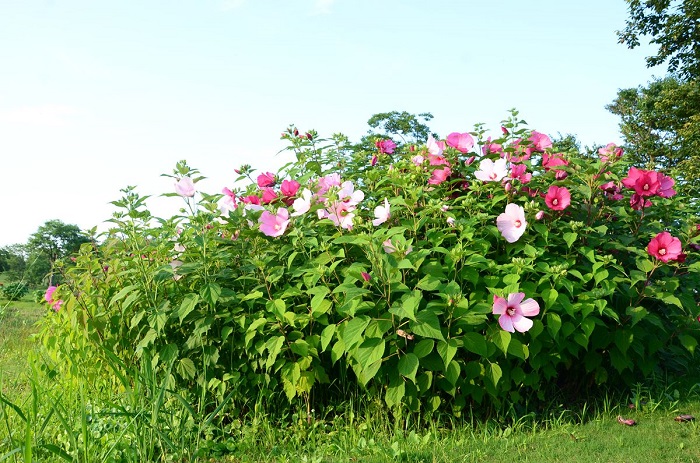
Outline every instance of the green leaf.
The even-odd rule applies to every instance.
[[[416,381],[416,374],[418,370],[419,364],[419,360],[418,356],[413,353],[408,353],[400,358],[398,365],[398,372],[402,375],[410,379],[415,383]]]
[[[381,360],[384,354],[385,346],[385,341],[381,338],[367,338],[358,347],[355,357],[358,361],[363,370],[367,368],[376,361]]]
[[[679,335],[679,340],[683,346],[684,347],[692,354],[694,354],[695,349],[698,345],[698,341],[693,337],[689,335]]]
[[[353,348],[361,338],[363,332],[370,322],[370,318],[366,316],[358,316],[341,324],[339,328],[339,336],[342,340],[347,351]]]
[[[573,244],[576,240],[578,236],[577,233],[572,232],[568,232],[563,234],[563,238],[568,248],[571,248]]]
[[[322,331],[321,336],[321,351],[325,351],[327,347],[331,341],[336,331],[336,324],[330,324]]]
[[[249,293],[243,297],[242,297],[241,301],[253,300],[263,298],[263,293],[260,291],[251,291],[253,292]]]
[[[627,307],[626,314],[631,317],[631,326],[633,326],[648,315],[649,312],[643,307],[640,306],[636,307]]]
[[[668,304],[672,304],[682,309],[683,309],[683,305],[679,298],[672,294],[671,294],[664,295],[662,301]]]
[[[400,378],[396,380],[391,381],[387,389],[385,396],[385,401],[388,407],[392,408],[393,407],[400,404],[405,394],[405,385],[404,381]]]
[[[221,294],[221,287],[216,283],[209,283],[204,285],[200,291],[201,298],[211,306],[214,306],[218,300]]]
[[[391,313],[403,318],[407,318],[415,321],[416,319],[415,313],[419,306],[422,299],[422,295],[420,291],[416,290],[411,293],[404,295],[401,300],[394,303],[389,311]]]
[[[452,361],[447,365],[445,373],[445,377],[449,383],[454,387],[457,383],[461,369],[457,361]]]
[[[429,310],[423,310],[416,315],[416,321],[410,322],[411,331],[416,334],[425,337],[444,341],[444,339],[437,314]]]
[[[284,344],[285,339],[284,336],[277,336],[272,338],[271,338],[266,342],[265,347],[268,351],[268,357],[266,361],[266,368],[271,368],[274,364]]]
[[[509,345],[508,349],[508,353],[514,356],[523,360],[527,359],[529,355],[529,350],[527,345],[525,345],[517,339],[511,339]]]
[[[495,334],[493,340],[494,344],[505,354],[507,354],[509,345],[511,340],[511,333],[507,331],[501,330],[499,329]]]
[[[636,259],[636,264],[638,269],[644,273],[648,273],[652,271],[654,267],[654,265],[649,259],[642,257],[640,257]]]
[[[547,288],[542,291],[541,295],[544,300],[546,309],[552,308],[556,303],[558,297],[558,293],[555,289],[551,288]]]
[[[502,370],[498,364],[489,362],[489,364],[485,366],[486,372],[486,376],[491,382],[495,387],[498,383],[502,376]]]
[[[433,350],[434,346],[434,341],[430,339],[423,339],[414,346],[413,352],[419,359],[425,357],[430,354]]]
[[[561,327],[562,323],[559,314],[551,312],[549,312],[546,317],[547,319],[547,328],[549,332],[553,339],[556,339],[558,333]]]
[[[487,357],[487,346],[485,338],[482,334],[473,332],[469,332],[464,335],[462,339],[466,349],[474,353],[483,357]]]
[[[437,345],[437,351],[440,356],[443,360],[446,369],[448,365],[449,365],[457,351],[457,341],[454,339],[449,339],[446,341],[439,341]]]
[[[181,358],[178,363],[176,370],[180,376],[186,379],[193,379],[196,373],[196,369],[194,364],[192,360],[188,358]]]

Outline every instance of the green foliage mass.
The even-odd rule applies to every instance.
[[[472,134],[478,144],[467,154],[447,146],[443,154],[451,170],[446,182],[429,181],[443,165],[430,165],[431,155],[423,144],[404,144],[392,155],[352,147],[344,137],[297,136],[292,127],[285,135],[298,160],[280,169],[276,180],[293,179],[302,184],[298,192],[262,206],[243,204],[222,216],[219,207],[222,195],[197,192],[176,217],[152,218],[146,199],[127,187],[102,245],[83,244],[74,267],[65,269],[66,281],[53,296],[65,300],[60,311],[46,318],[41,337],[52,372],[59,378],[79,378],[97,388],[119,383],[131,371],[149,370],[203,413],[254,414],[254,398],[263,397],[282,416],[290,403],[318,410],[360,391],[396,413],[447,411],[459,416],[466,410],[547,398],[548,383],[574,393],[600,383],[627,384],[664,369],[683,371],[692,360],[698,341],[698,253],[689,245],[698,243],[697,219],[689,216],[682,199],[654,197],[652,206],[638,211],[630,208],[628,190],[623,201],[611,200],[599,186],[610,181],[619,184],[631,164],[624,158],[605,163],[574,148],[561,154],[568,164],[545,170],[541,150],[531,148],[532,158],[522,160],[532,174],[532,181],[480,182],[474,177],[481,159],[486,132],[479,126]],[[334,173],[364,193],[349,230],[316,213],[328,207],[323,201],[312,204],[309,212],[291,217],[280,237],[265,236],[258,227],[262,216],[288,207],[307,187],[315,191],[320,177]],[[511,333],[501,329],[492,308],[494,298],[520,292],[537,301],[541,309],[529,331]],[[506,156],[523,156],[531,134],[515,112],[491,142],[501,144]],[[524,235],[514,243],[507,243],[495,225],[508,203],[524,207],[527,223]],[[685,257],[665,263],[650,256],[645,247],[663,229],[680,238]],[[552,185],[568,188],[572,204],[562,211],[548,209],[542,195]],[[262,194],[247,166],[239,179],[245,184],[236,197]],[[373,226],[375,208],[388,199],[392,213],[386,222]],[[200,179],[200,173],[181,162],[171,176]],[[337,189],[329,190],[328,201],[341,200]]]
[[[668,70],[685,80],[693,80],[700,77],[700,0],[626,0],[629,5],[628,10],[629,14],[625,29],[618,32],[619,41],[631,48],[635,48],[640,45],[640,37],[648,38],[650,43],[658,46],[657,54],[646,58],[647,67],[657,66],[668,61]]]

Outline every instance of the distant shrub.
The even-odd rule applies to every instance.
[[[28,293],[29,289],[26,283],[22,282],[14,282],[5,285],[0,288],[5,298],[9,299],[11,301],[17,301],[24,297]]]

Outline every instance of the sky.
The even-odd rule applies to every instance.
[[[616,31],[624,28],[627,15],[625,0],[564,1],[560,0],[118,0],[0,0],[0,171],[5,198],[0,224],[0,246],[24,242],[46,221],[56,219],[84,228],[106,229],[121,189],[133,184],[141,195],[153,195],[148,207],[157,216],[168,217],[182,206],[181,198],[159,196],[173,190],[173,180],[160,174],[171,173],[177,161],[185,160],[208,178],[197,186],[210,194],[234,185],[234,169],[246,163],[261,171],[274,171],[292,158],[288,153],[276,154],[286,146],[279,135],[289,124],[327,136],[340,131],[356,141],[368,130],[366,122],[374,113],[393,111],[432,112],[431,129],[443,137],[452,131],[469,132],[479,122],[496,135],[510,108],[516,108],[530,128],[553,135],[574,133],[586,145],[622,142],[616,117],[605,109],[620,89],[643,85],[666,70],[645,68],[644,57],[654,53],[650,47],[631,50],[617,43]]]

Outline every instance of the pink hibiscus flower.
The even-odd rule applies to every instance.
[[[503,157],[495,161],[488,159],[483,159],[479,165],[479,169],[473,174],[476,178],[485,182],[501,181],[508,173],[507,162]]]
[[[384,205],[377,206],[374,210],[375,219],[372,222],[374,226],[378,226],[383,223],[387,221],[390,217],[390,205],[386,197],[384,200]]]
[[[462,153],[467,153],[474,145],[474,140],[472,136],[468,133],[461,133],[453,132],[448,135],[446,141],[448,146],[452,147],[458,150]]]
[[[270,172],[265,173],[261,174],[257,177],[257,183],[260,188],[270,187],[274,186],[276,182],[276,178],[274,174]]]
[[[533,321],[525,317],[530,317],[538,315],[540,310],[539,304],[533,299],[529,298],[523,301],[525,293],[510,293],[507,299],[494,295],[493,310],[493,314],[500,315],[498,321],[502,329],[511,333],[516,330],[522,333],[528,331],[533,325]]]
[[[441,169],[434,169],[428,182],[428,183],[432,185],[438,185],[444,182],[451,174],[451,169],[448,167]]]
[[[508,203],[504,212],[497,217],[497,227],[508,243],[512,243],[516,242],[521,237],[525,230],[527,225],[523,207],[512,203]]]
[[[623,152],[622,148],[613,143],[609,143],[604,147],[599,149],[598,151],[600,158],[601,162],[605,163],[609,161],[614,161],[622,156]]]
[[[263,212],[259,219],[260,225],[259,229],[264,234],[271,237],[277,237],[283,235],[289,223],[289,215],[287,209],[283,208],[278,209],[276,216],[268,211],[263,211]]]
[[[57,312],[59,311],[63,302],[62,300],[55,300],[53,296],[57,288],[56,286],[49,286],[45,293],[44,299],[49,303],[54,311]]]
[[[390,139],[384,139],[386,140],[376,141],[375,145],[378,149],[380,154],[393,154],[395,149],[397,145]]]
[[[676,194],[676,191],[672,188],[675,184],[675,180],[672,178],[665,175],[661,173],[658,173],[659,189],[657,193],[658,196],[666,198],[670,198]]]
[[[637,195],[644,197],[656,195],[658,193],[661,186],[659,182],[658,173],[654,171],[642,170],[635,167],[631,167],[628,173],[628,176],[622,180],[624,186],[630,189],[634,189]]]
[[[175,186],[175,190],[177,194],[183,197],[193,197],[195,193],[195,186],[191,178],[187,177],[184,177],[176,181]]]
[[[548,207],[553,210],[563,210],[570,205],[571,199],[569,190],[565,187],[560,187],[553,185],[551,185],[548,190],[547,194],[545,196],[545,201]]]
[[[666,262],[678,259],[681,254],[682,246],[680,240],[669,233],[665,231],[658,234],[652,239],[648,245],[647,250],[650,255],[664,262]]]

